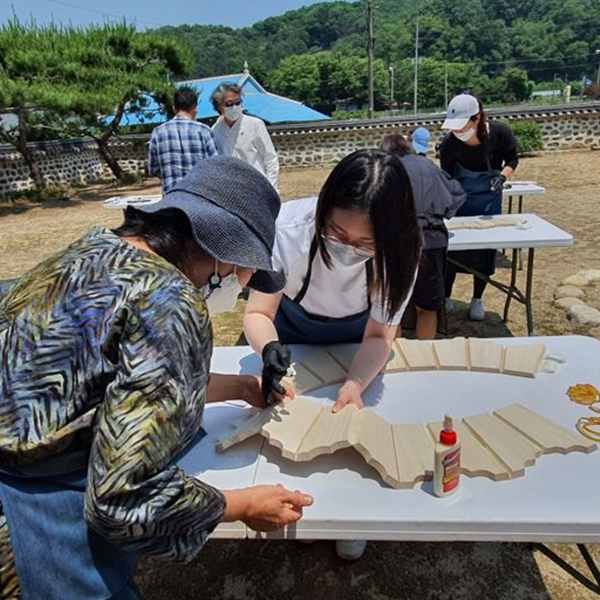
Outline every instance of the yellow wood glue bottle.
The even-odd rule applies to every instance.
[[[461,446],[456,431],[453,430],[453,425],[452,418],[446,414],[443,424],[443,429],[440,433],[439,440],[435,447],[434,470],[434,478],[433,482],[435,495],[439,497],[447,496],[453,493],[458,489],[460,473],[460,452]]]

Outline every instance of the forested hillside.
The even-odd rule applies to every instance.
[[[600,0],[376,0],[376,97],[379,104],[390,100],[390,65],[395,73],[395,101],[412,101],[415,34],[417,18],[419,22],[420,56],[419,98],[421,106],[442,106],[444,101],[444,81],[447,72],[449,93],[469,88],[489,100],[513,101],[527,98],[535,82],[580,82],[584,76],[596,80],[600,46]],[[366,96],[366,0],[356,2],[336,2],[317,4],[262,21],[244,29],[196,25],[161,28],[158,32],[185,40],[192,46],[196,60],[195,77],[240,72],[247,59],[251,72],[272,91],[291,96],[323,110],[332,110],[336,100],[348,98],[363,101]]]

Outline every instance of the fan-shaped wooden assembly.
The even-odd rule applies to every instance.
[[[231,435],[216,444],[220,452],[252,436],[260,433],[273,445],[279,448],[283,456],[293,461],[308,461],[320,455],[332,453],[340,449],[352,447],[377,471],[384,482],[395,488],[412,488],[417,482],[431,477],[433,469],[434,444],[443,423],[391,425],[369,408],[358,409],[353,404],[336,413],[308,399],[299,397],[259,412],[235,428]],[[454,424],[462,443],[461,460],[461,473],[471,477],[483,476],[498,481],[524,476],[526,467],[533,465],[541,454],[579,452],[590,453],[597,449],[596,444],[584,439],[558,424],[519,404],[514,404],[488,414],[474,415]]]
[[[411,340],[401,338],[394,341],[389,360],[383,373],[396,373],[406,371],[443,370],[482,371],[535,378],[539,371],[546,353],[546,348],[543,344],[507,345],[475,338],[456,338],[448,340],[436,340],[432,342]],[[350,368],[355,351],[353,347],[346,345],[335,346],[314,346],[307,358],[294,365],[295,374],[291,377],[284,378],[283,383],[301,395],[323,387],[343,382]]]

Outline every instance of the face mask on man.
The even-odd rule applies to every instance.
[[[340,266],[349,267],[361,264],[367,262],[372,256],[361,254],[357,254],[355,248],[352,246],[331,238],[325,238],[325,244],[328,252],[336,263],[338,263]]]
[[[243,291],[239,282],[235,267],[233,272],[223,279],[218,273],[218,261],[215,261],[215,271],[211,277],[209,283],[201,288],[201,292],[205,295],[205,299],[210,313],[219,313],[230,312],[235,308],[239,294]]]
[[[466,131],[461,133],[454,131],[453,133],[456,138],[463,142],[467,142],[468,141],[473,137],[475,133],[475,128],[471,128]]]
[[[224,115],[228,120],[233,121],[237,121],[242,114],[242,105],[228,106],[224,107]]]

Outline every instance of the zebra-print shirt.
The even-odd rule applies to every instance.
[[[88,482],[85,501],[85,517],[91,527],[128,550],[175,559],[192,558],[224,515],[225,499],[217,489],[184,474],[171,461],[195,437],[202,421],[212,348],[212,330],[204,299],[187,278],[165,260],[135,248],[107,230],[95,227],[88,234],[19,278],[0,304],[0,468],[12,472],[50,472],[68,462],[88,464]]]

